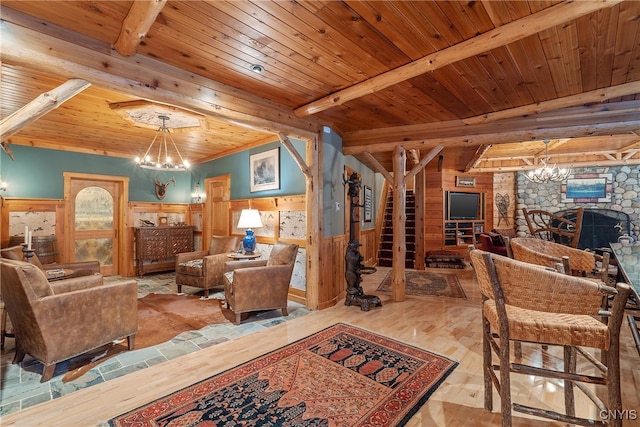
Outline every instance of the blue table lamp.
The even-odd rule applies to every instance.
[[[246,229],[246,234],[243,240],[243,249],[245,254],[253,254],[256,246],[256,240],[252,228],[259,228],[263,227],[259,211],[255,209],[242,209],[237,228]]]

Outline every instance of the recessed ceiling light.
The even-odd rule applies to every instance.
[[[250,70],[256,73],[261,73],[264,71],[264,67],[258,64],[253,64],[250,66]]]

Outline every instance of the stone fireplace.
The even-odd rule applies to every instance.
[[[582,226],[578,247],[581,249],[587,249],[608,248],[610,242],[616,242],[621,234],[630,234],[631,230],[631,223],[629,215],[619,211],[608,209],[599,209],[585,208],[583,213]]]
[[[640,195],[638,190],[640,186],[640,165],[594,168],[576,168],[575,174],[596,173],[607,173],[612,175],[612,196],[610,202],[602,203],[573,203],[561,200],[561,183],[537,184],[532,183],[520,172],[516,174],[516,203],[515,210],[516,232],[519,237],[529,236],[528,226],[522,212],[523,206],[530,210],[539,209],[554,213],[574,210],[580,207],[584,208],[583,223],[579,247],[595,249],[608,246],[610,242],[615,242],[621,234],[627,233],[637,239],[640,235]]]

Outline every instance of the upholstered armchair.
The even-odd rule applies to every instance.
[[[42,264],[36,253],[33,253],[33,257],[30,258],[29,262],[42,270],[46,273],[51,270],[64,269],[69,270],[69,273],[66,278],[100,274],[100,266],[99,261],[96,260],[65,263]],[[19,245],[6,248],[0,249],[1,258],[24,261],[23,246]]]
[[[53,375],[57,363],[76,356],[127,336],[129,350],[134,348],[134,337],[138,330],[137,315],[137,282],[133,280],[111,284],[104,284],[102,275],[90,275],[49,282],[42,270],[30,263],[0,258],[2,297],[11,320],[16,341],[15,363],[21,362],[27,353],[44,365],[41,382],[47,382]]]
[[[242,313],[254,311],[281,309],[284,316],[288,315],[287,307],[289,287],[299,245],[281,242],[275,242],[268,259],[261,259],[241,261],[235,261],[227,263],[228,272],[224,275],[225,297],[228,306],[236,316],[236,325],[242,321]]]
[[[481,233],[479,236],[480,241],[483,250],[505,256],[507,256],[507,249],[506,244],[501,234],[491,232],[489,233]]]
[[[64,278],[78,277],[97,274],[100,274],[100,265],[97,260],[91,261],[84,261],[68,263],[62,263],[42,264],[36,253],[33,253],[29,262],[45,272],[47,279],[57,278],[57,275],[53,275],[54,271],[62,269],[65,270]],[[22,261],[24,259],[23,246],[19,245],[6,248],[0,249],[0,258]],[[1,325],[0,334],[0,349],[4,349],[5,337],[10,337],[15,334],[7,332],[7,312],[4,306],[4,302],[0,300],[0,313]]]
[[[204,297],[208,298],[210,289],[215,288],[221,288],[224,286],[223,275],[225,271],[225,263],[230,260],[227,256],[230,252],[236,252],[241,244],[242,238],[238,236],[212,236],[208,251],[197,251],[177,254],[175,264],[177,291],[182,293],[182,286],[190,286],[204,289]]]

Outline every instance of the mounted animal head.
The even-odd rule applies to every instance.
[[[173,182],[175,187],[175,179],[172,179],[168,181],[163,184],[155,176],[154,180],[156,197],[160,200],[163,200],[166,195],[167,188],[169,183]]]

